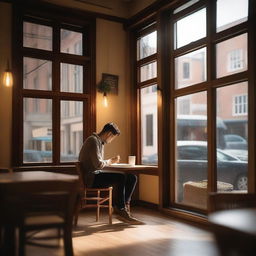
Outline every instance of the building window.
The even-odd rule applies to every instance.
[[[183,79],[189,79],[190,77],[190,63],[186,62],[183,62]]]
[[[146,116],[146,146],[153,146],[153,114],[149,114],[147,115]]]
[[[233,101],[233,114],[234,116],[241,115],[247,115],[248,111],[248,96],[246,95],[237,95],[239,96],[234,96]]]
[[[243,69],[244,65],[243,56],[243,50],[241,49],[234,49],[236,50],[232,50],[229,54],[229,67],[228,69],[230,72],[235,71],[241,69]]]

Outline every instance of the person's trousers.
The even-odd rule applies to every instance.
[[[100,173],[96,174],[94,179],[93,186],[91,187],[98,188],[96,187],[101,188],[112,186],[113,188],[113,206],[118,208],[120,209],[124,208],[126,204],[130,203],[132,195],[134,191],[137,181],[137,176],[133,174],[125,173],[121,172],[101,171]]]

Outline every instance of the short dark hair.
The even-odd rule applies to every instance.
[[[114,135],[120,135],[121,132],[120,131],[117,125],[111,122],[112,123],[109,123],[105,124],[101,132],[102,133],[110,132]]]

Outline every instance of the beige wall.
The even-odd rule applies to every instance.
[[[127,35],[123,28],[122,24],[97,18],[96,35],[96,80],[98,84],[102,77],[102,73],[106,73],[118,75],[119,79],[118,86],[118,95],[109,94],[107,95],[108,101],[108,107],[103,107],[103,97],[102,93],[97,93],[97,112],[96,117],[97,131],[99,131],[106,122],[115,122],[119,127],[121,131],[121,135],[110,144],[112,145],[106,145],[105,150],[105,156],[106,158],[120,154],[121,158],[121,161],[126,162],[130,151],[130,117],[129,113],[130,107],[129,98],[130,100],[130,86],[128,80],[127,49]]]
[[[11,121],[12,117],[12,89],[3,86],[3,72],[7,67],[7,63],[9,59],[11,62],[11,5],[7,3],[0,2],[0,167],[10,167],[11,157],[11,137],[12,125]]]
[[[144,201],[156,204],[159,204],[159,178],[156,176],[146,175],[142,174],[144,175],[140,175],[139,180],[139,198]]]

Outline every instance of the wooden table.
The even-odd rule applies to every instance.
[[[222,255],[230,255],[230,253],[237,253],[233,255],[256,255],[256,208],[244,208],[240,209],[234,209],[218,211],[213,213],[209,215],[209,221],[213,226],[217,242],[221,251]]]
[[[103,169],[106,170],[119,171],[132,173],[135,174],[144,174],[158,176],[158,168],[157,166],[139,165],[133,165],[125,164],[119,163],[121,164],[113,164],[109,166],[107,166]]]
[[[45,183],[45,187],[50,182],[56,182],[61,181],[74,182],[78,182],[78,176],[72,175],[61,174],[49,172],[39,171],[23,172],[6,173],[0,174],[0,198],[1,208],[5,197],[8,196],[6,192],[8,186],[14,186],[14,184],[21,184],[25,186],[36,186],[39,182],[40,184]],[[3,255],[14,256],[16,249],[15,244],[15,226],[11,223],[7,223],[5,222],[0,224],[4,226],[5,235],[4,236],[5,244],[4,248],[0,248],[5,251]],[[3,217],[4,213],[8,212],[8,206],[5,205],[0,212],[1,221],[3,221]]]
[[[111,171],[115,171],[127,173],[131,173],[137,175],[137,176],[139,180],[139,174],[143,174],[150,175],[158,176],[158,167],[156,166],[138,165],[133,165],[125,164],[119,163],[121,164],[113,164],[109,166],[107,166],[102,170]],[[139,204],[139,185],[137,184],[133,195],[131,204],[134,205]]]

